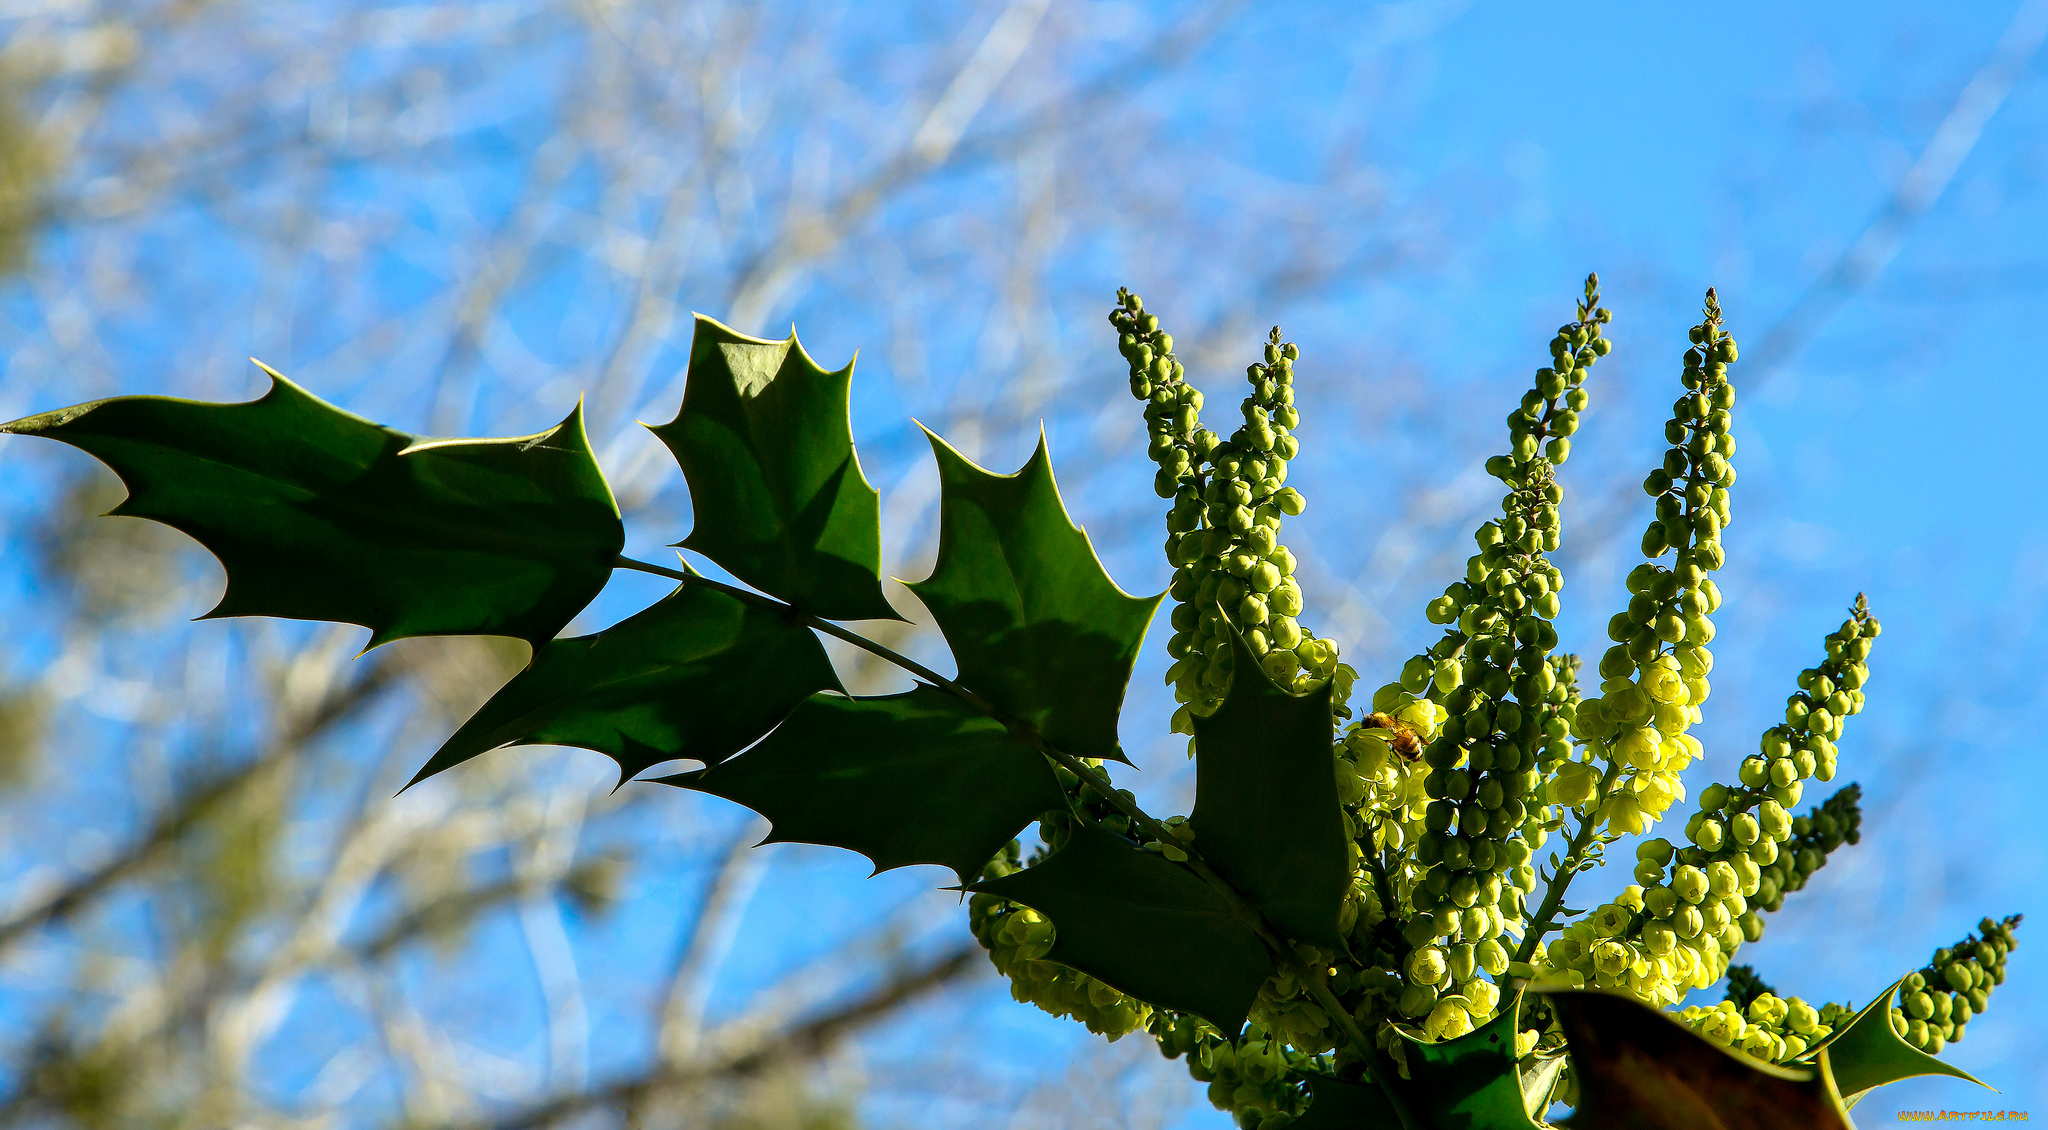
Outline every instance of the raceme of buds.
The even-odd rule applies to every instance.
[[[1590,398],[1586,383],[1593,365],[1610,350],[1602,329],[1612,316],[1599,305],[1597,278],[1589,277],[1575,320],[1560,327],[1551,344],[1551,364],[1537,370],[1531,387],[1507,418],[1508,452],[1489,459],[1485,469],[1507,486],[1499,517],[1479,526],[1465,576],[1428,607],[1429,620],[1447,626],[1442,639],[1403,671],[1402,689],[1427,696],[1447,709],[1451,719],[1426,752],[1429,797],[1416,856],[1423,869],[1411,897],[1416,914],[1436,916],[1443,939],[1489,940],[1524,917],[1523,901],[1534,879],[1524,830],[1542,804],[1543,769],[1567,756],[1575,661],[1554,662],[1563,574],[1545,555],[1559,546],[1562,490],[1555,473],[1569,456],[1570,439]],[[1474,923],[1465,912],[1477,908],[1486,920]]]
[[[1832,850],[1860,835],[1859,791],[1852,785],[1801,818],[1790,817],[1787,806],[1798,801],[1803,780],[1817,768],[1823,748],[1832,775],[1834,749],[1831,740],[1789,724],[1768,730],[1762,743],[1766,756],[1745,761],[1740,785],[1709,785],[1685,830],[1689,845],[1680,849],[1659,838],[1641,844],[1634,876],[1642,887],[1642,917],[1613,943],[1629,953],[1626,972],[1605,973],[1585,955],[1574,967],[1587,983],[1631,991],[1653,1003],[1674,1004],[1687,988],[1703,988],[1719,977],[1742,942],[1759,940],[1765,927],[1759,911],[1778,909],[1786,892],[1801,888]],[[1852,698],[1838,690],[1838,680],[1852,679],[1861,687],[1870,643],[1881,629],[1860,594],[1848,620],[1827,638],[1827,660],[1799,677],[1803,689],[1787,710],[1806,726],[1821,725],[1838,738],[1840,725],[1824,719],[1856,713],[1863,706],[1860,689]],[[1678,957],[1664,941],[1666,930],[1692,954]],[[1792,745],[1815,737],[1817,746]]]
[[[1962,1040],[1967,1022],[1987,1009],[1990,992],[2004,982],[2006,957],[2016,946],[2015,930],[2022,917],[2014,914],[2001,921],[1981,920],[1978,932],[1951,946],[1936,951],[1930,964],[1905,978],[1891,1015],[1892,1028],[1908,1042],[1931,1054],[1938,1054],[1946,1044]]]
[[[1155,492],[1171,501],[1165,552],[1176,570],[1169,590],[1176,601],[1168,650],[1175,661],[1166,676],[1181,704],[1172,721],[1173,731],[1193,735],[1192,717],[1214,711],[1231,682],[1231,627],[1242,632],[1249,648],[1276,683],[1298,690],[1332,679],[1335,708],[1343,717],[1354,672],[1338,662],[1337,645],[1304,629],[1299,619],[1304,606],[1294,556],[1278,539],[1283,516],[1301,514],[1306,500],[1286,483],[1288,463],[1298,452],[1292,369],[1299,350],[1273,327],[1261,360],[1246,370],[1252,393],[1241,404],[1243,423],[1226,439],[1200,425],[1203,394],[1186,380],[1184,365],[1173,356],[1173,340],[1138,296],[1122,289],[1110,317],[1129,368],[1131,393],[1145,402],[1149,453],[1156,463]]]
[[[1710,691],[1712,615],[1722,598],[1708,574],[1725,561],[1719,534],[1728,525],[1734,439],[1728,434],[1735,394],[1727,373],[1737,354],[1733,338],[1722,328],[1718,299],[1709,289],[1703,321],[1691,331],[1692,344],[1683,357],[1684,394],[1675,403],[1665,429],[1671,447],[1643,483],[1656,512],[1642,540],[1646,561],[1627,576],[1629,604],[1608,623],[1612,645],[1600,660],[1601,696],[1581,705],[1574,734],[1588,743],[1596,759],[1619,767],[1618,778],[1594,802],[1598,815],[1615,834],[1639,834],[1685,794],[1678,774],[1703,751],[1688,732]]]
[[[1665,431],[1672,448],[1643,484],[1656,509],[1642,545],[1647,561],[1628,574],[1629,605],[1608,624],[1612,646],[1600,660],[1601,696],[1578,704],[1572,729],[1591,755],[1586,762],[1561,766],[1551,782],[1548,799],[1575,809],[1592,826],[1605,825],[1607,837],[1641,833],[1686,795],[1678,775],[1704,751],[1690,732],[1710,691],[1712,615],[1722,599],[1709,574],[1724,562],[1719,533],[1728,525],[1734,442],[1728,431],[1735,393],[1727,378],[1737,347],[1722,326],[1717,298],[1712,290],[1683,361],[1685,394],[1675,403]],[[1570,928],[1548,952],[1553,969],[1582,984],[1627,991],[1657,1006],[1676,1003],[1686,987],[1704,987],[1720,977],[1745,931],[1746,895],[1756,893],[1755,861],[1730,862],[1788,819],[1776,805],[1767,811],[1695,819],[1687,834],[1712,851],[1663,886],[1670,849],[1663,841],[1636,865],[1637,887]]]
[[[1307,1094],[1300,1072],[1319,1068],[1315,1058],[1289,1046],[1286,1040],[1251,1022],[1237,1040],[1225,1040],[1200,1021],[1159,1012],[1152,1031],[1169,1058],[1186,1054],[1191,1077],[1208,1085],[1207,1094],[1213,1106],[1233,1113],[1240,1127],[1282,1127],[1298,1116],[1306,1105]]]
[[[1779,849],[1776,860],[1763,866],[1755,907],[1763,912],[1781,909],[1785,894],[1804,888],[1813,873],[1826,863],[1829,854],[1845,843],[1852,845],[1860,841],[1860,787],[1852,783],[1839,790],[1825,802],[1792,821],[1791,835]]]

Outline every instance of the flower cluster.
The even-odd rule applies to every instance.
[[[1301,1081],[1301,1068],[1316,1066],[1313,1060],[1253,1022],[1235,1042],[1208,1035],[1187,1052],[1189,1074],[1198,1082],[1206,1083],[1212,1106],[1235,1113],[1239,1125],[1251,1130],[1278,1130],[1294,1121],[1306,1105],[1306,1090]],[[1161,1038],[1162,1047],[1175,1054],[1167,1036]]]
[[[1782,998],[1766,990],[1743,1003],[1730,998],[1712,1006],[1695,1006],[1681,1010],[1678,1017],[1708,1039],[1770,1062],[1787,1063],[1798,1059],[1825,1040],[1854,1015],[1846,1006],[1831,1003],[1816,1009],[1798,997]]]
[[[1192,717],[1214,711],[1231,682],[1231,631],[1237,629],[1264,669],[1279,685],[1300,689],[1333,678],[1340,711],[1354,675],[1338,663],[1336,645],[1305,630],[1298,621],[1303,605],[1294,556],[1278,539],[1283,516],[1301,514],[1306,500],[1286,483],[1288,463],[1298,452],[1299,442],[1290,431],[1298,423],[1292,380],[1298,349],[1273,327],[1260,361],[1246,370],[1251,393],[1241,404],[1243,423],[1227,439],[1200,425],[1203,394],[1186,380],[1184,365],[1174,357],[1173,340],[1135,294],[1123,290],[1109,318],[1120,332],[1119,347],[1129,365],[1131,393],[1146,403],[1149,454],[1158,465],[1154,490],[1171,500],[1165,554],[1175,568],[1170,590],[1175,602],[1168,651],[1175,661],[1167,676],[1181,705],[1172,719],[1174,732],[1193,734]]]
[[[1685,794],[1678,774],[1703,751],[1689,733],[1710,690],[1712,624],[1708,617],[1720,606],[1721,594],[1706,573],[1719,569],[1725,559],[1719,536],[1730,520],[1729,492],[1736,475],[1729,461],[1736,447],[1729,431],[1734,395],[1727,368],[1737,359],[1737,345],[1722,327],[1718,299],[1708,290],[1704,320],[1691,331],[1692,346],[1684,355],[1683,383],[1688,391],[1675,402],[1664,432],[1670,445],[1662,464],[1647,476],[1643,489],[1655,499],[1655,514],[1641,545],[1647,561],[1628,574],[1629,606],[1608,623],[1612,646],[1600,660],[1601,696],[1586,700],[1575,713],[1574,735],[1587,743],[1588,760],[1559,767],[1549,794],[1560,804],[1580,809],[1619,834],[1639,834]],[[1674,556],[1670,568],[1658,562],[1666,554]]]
[[[1509,452],[1489,459],[1486,470],[1507,485],[1499,518],[1481,525],[1465,576],[1427,607],[1430,621],[1447,626],[1443,638],[1404,667],[1401,681],[1375,694],[1375,712],[1352,727],[1343,744],[1371,774],[1375,845],[1383,851],[1413,844],[1394,876],[1410,911],[1396,1013],[1417,1020],[1432,1038],[1455,1037],[1494,1014],[1510,958],[1502,935],[1523,920],[1525,895],[1534,884],[1532,832],[1540,838],[1543,765],[1565,755],[1572,667],[1553,658],[1563,573],[1544,556],[1559,546],[1561,487],[1556,478],[1589,397],[1584,381],[1611,345],[1601,332],[1612,316],[1599,302],[1598,277],[1589,277],[1574,321],[1560,327],[1551,344],[1551,358],[1508,418]],[[1382,754],[1412,734],[1427,734],[1419,765],[1399,766]]]
[[[1675,1004],[1688,988],[1705,988],[1723,975],[1740,944],[1760,938],[1764,923],[1751,905],[1778,899],[1792,874],[1810,874],[1826,852],[1799,860],[1784,859],[1787,846],[1814,853],[1818,843],[1792,844],[1799,829],[1786,807],[1799,801],[1804,778],[1819,771],[1822,753],[1790,746],[1781,726],[1763,738],[1764,755],[1745,760],[1739,786],[1708,785],[1685,831],[1691,845],[1679,850],[1662,837],[1645,841],[1637,848],[1636,880],[1620,897],[1569,928],[1547,952],[1552,965],[1579,983],[1628,991],[1655,1005]],[[1860,594],[1849,618],[1827,638],[1827,660],[1800,676],[1810,689],[1829,684],[1831,671],[1861,681],[1870,642],[1880,629]],[[1806,818],[1811,838],[1817,825],[1841,831],[1843,808],[1855,806],[1852,794],[1832,814],[1824,806]],[[1810,708],[1812,689],[1795,694],[1787,716],[1808,725],[1828,708]],[[1831,700],[1847,715],[1861,709],[1860,690],[1856,697]],[[1824,748],[1832,774],[1833,745]],[[1837,722],[1821,723],[1839,737]],[[1768,892],[1765,868],[1772,868]]]
[[[1980,922],[1978,932],[1949,947],[1936,951],[1929,965],[1909,975],[1899,989],[1900,1004],[1892,1009],[1891,1026],[1908,1042],[1930,1053],[1939,1053],[1946,1044],[1962,1040],[1967,1022],[1987,1009],[1991,990],[2004,982],[2006,957],[2016,946],[2015,929],[2022,917],[2015,915],[1998,922],[1988,918]]]
[[[1053,927],[1039,914],[980,894],[969,902],[976,932],[1019,997],[1113,1037],[1143,1027],[1249,1130],[1278,1130],[1305,1109],[1304,1072],[1354,1079],[1369,1068],[1407,1073],[1410,1040],[1454,1040],[1492,1019],[1518,985],[1539,978],[1624,992],[1663,1008],[1727,976],[1728,1000],[1676,1013],[1707,1039],[1774,1063],[1807,1061],[1855,1015],[1851,1007],[1781,995],[1731,958],[1837,849],[1860,839],[1860,791],[1851,783],[1795,818],[1806,781],[1834,779],[1844,720],[1863,709],[1868,655],[1880,628],[1861,595],[1731,783],[1702,788],[1680,844],[1654,837],[1635,845],[1632,886],[1589,913],[1564,907],[1565,887],[1623,837],[1641,835],[1689,798],[1679,775],[1704,752],[1692,732],[1710,692],[1723,531],[1730,520],[1734,343],[1712,289],[1681,361],[1684,390],[1664,427],[1668,450],[1642,483],[1655,509],[1597,669],[1597,693],[1581,690],[1581,660],[1557,649],[1563,573],[1548,558],[1560,545],[1558,469],[1568,458],[1594,365],[1611,350],[1596,276],[1508,421],[1508,449],[1485,464],[1506,487],[1499,516],[1480,525],[1465,573],[1425,609],[1444,634],[1372,695],[1370,710],[1353,722],[1346,701],[1354,676],[1332,645],[1302,628],[1303,593],[1279,527],[1304,504],[1285,478],[1298,449],[1293,379],[1298,350],[1275,327],[1248,373],[1241,423],[1227,439],[1201,426],[1202,403],[1158,318],[1126,290],[1111,313],[1134,395],[1144,403],[1157,494],[1171,501],[1165,550],[1172,565],[1174,731],[1189,734],[1233,684],[1233,637],[1241,636],[1267,676],[1297,694],[1327,679],[1333,686],[1333,776],[1350,839],[1352,882],[1338,919],[1343,944],[1333,953],[1298,944],[1256,995],[1243,1032],[1227,1037],[1197,1017],[1154,1008],[1049,960]],[[1957,1039],[2002,978],[2016,918],[1993,922],[1905,980],[1892,1021],[1904,1038],[1932,1052]],[[1075,813],[1047,813],[1039,828],[1047,849],[1058,849],[1074,819],[1092,821],[1175,863],[1197,862],[1193,829],[1179,816],[1141,828],[1063,769]],[[1571,1102],[1577,1091],[1556,1018],[1539,1002],[1523,1010],[1514,1055],[1530,1072],[1547,1062],[1551,1098]],[[1540,873],[1535,858],[1553,832],[1567,842]],[[1014,846],[991,873],[1018,865]]]
[[[1838,791],[1826,801],[1793,821],[1792,836],[1780,850],[1776,861],[1765,866],[1754,903],[1756,910],[1775,911],[1782,907],[1785,894],[1802,889],[1815,871],[1824,866],[1830,854],[1845,843],[1852,845],[1860,841],[1860,786],[1851,784]]]

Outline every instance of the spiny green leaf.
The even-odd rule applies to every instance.
[[[1987,1086],[1973,1076],[1907,1043],[1891,1026],[1891,1008],[1903,977],[1858,1013],[1840,1032],[1821,1046],[1819,1059],[1827,1064],[1841,1094],[1853,1102],[1858,1095],[1880,1086],[1919,1075],[1944,1075]]]
[[[1462,1037],[1432,1044],[1408,1038],[1406,1054],[1412,1081],[1407,1089],[1413,1103],[1430,1118],[1434,1130],[1537,1130],[1538,1124],[1529,1112],[1515,1052],[1521,996],[1517,997],[1492,1020]]]
[[[996,475],[979,467],[927,430],[939,468],[942,494],[940,548],[932,577],[909,586],[933,613],[959,665],[959,681],[1014,718],[1032,725],[1054,746],[1076,756],[1126,761],[1118,742],[1117,721],[1135,657],[1159,598],[1129,597],[1106,574],[1085,533],[1073,524],[1060,498],[1043,434],[1031,460],[1014,475]]]
[[[1032,820],[1067,803],[1044,756],[1012,737],[1007,729],[936,688],[921,686],[900,694],[871,698],[812,695],[757,747],[711,768],[659,779],[667,783],[735,800],[770,818],[774,826],[766,842],[806,842],[846,848],[870,857],[879,872],[916,862],[950,866],[965,883]]]
[[[1233,627],[1233,679],[1226,699],[1211,716],[1194,718],[1197,771],[1197,797],[1190,819],[1196,833],[1196,846],[1216,872],[1250,900],[1280,932],[1294,939],[1334,949],[1340,947],[1338,917],[1351,878],[1344,822],[1335,782],[1330,689],[1328,682],[1299,697],[1274,685]]]
[[[119,475],[131,493],[112,513],[158,520],[195,538],[223,562],[228,578],[225,594],[208,616],[261,615],[352,623],[372,629],[371,646],[410,635],[501,634],[541,645],[601,591],[624,539],[620,516],[584,435],[580,404],[558,427],[526,438],[423,441],[334,408],[264,365],[273,387],[252,403],[218,404],[152,396],[116,397],[15,421],[0,430],[59,439],[96,456]]]
[[[1274,958],[1251,926],[1236,916],[1220,894],[1190,871],[1094,825],[1075,824],[1065,845],[1036,865],[1004,877],[969,886],[1041,911],[1055,924],[1055,941],[1047,956],[1153,1005],[1198,1015],[1228,1035],[1240,1031],[1257,992],[1275,970]]]
[[[1575,1130],[1691,1130],[1695,1128],[1740,1127],[1750,1130],[1851,1130],[1850,1120],[1824,1069],[1796,1069],[1767,1064],[1716,1045],[1669,1016],[1622,995],[1607,992],[1561,990],[1545,994],[1565,1029],[1580,1100],[1567,1125]]]
[[[1369,1082],[1351,1082],[1308,1073],[1305,1077],[1312,1098],[1305,1113],[1289,1125],[1289,1130],[1400,1130],[1400,1121],[1385,1093],[1376,1085]]]
[[[552,641],[442,745],[413,783],[487,751],[509,745],[544,744],[576,746],[604,753],[620,763],[623,780],[663,761],[681,758],[715,764],[758,740],[814,691],[840,688],[827,655],[814,634],[780,614],[708,588],[685,584],[649,608],[597,634]]]
[[[862,475],[852,442],[848,407],[852,365],[828,373],[811,359],[794,336],[777,342],[745,336],[711,319],[697,317],[683,403],[674,422],[650,429],[673,451],[689,484],[696,524],[681,546],[700,552],[755,587],[827,619],[900,619],[880,588],[878,495]]]

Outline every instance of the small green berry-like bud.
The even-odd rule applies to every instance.
[[[1724,839],[1724,827],[1720,819],[1706,818],[1698,821],[1689,831],[1689,837],[1696,845],[1709,852],[1719,850]]]
[[[1671,884],[1671,889],[1688,903],[1697,904],[1706,898],[1710,890],[1710,884],[1707,874],[1699,868],[1688,865],[1681,865],[1674,873]]]

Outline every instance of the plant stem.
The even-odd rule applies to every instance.
[[[620,556],[616,567],[654,574],[688,584],[713,589],[758,606],[773,609],[797,621],[867,651],[911,673],[1008,727],[1013,735],[1084,781],[1110,804],[1159,842],[1175,844],[1189,856],[1186,865],[1216,891],[1236,915],[1268,945],[1282,965],[1290,965],[1304,973],[1291,948],[1276,935],[1262,915],[1204,861],[1194,846],[1183,844],[1164,826],[1117,790],[1103,771],[1050,744],[1035,728],[1009,716],[978,694],[883,645],[780,600],[684,570],[675,569]],[[1371,1045],[1331,995],[1328,1005],[1362,1052],[1370,1053]],[[1304,983],[1319,983],[1304,976]]]
[[[1514,960],[1527,964],[1540,940],[1555,927],[1551,923],[1562,905],[1564,894],[1583,859],[1583,853],[1589,846],[1599,825],[1598,811],[1620,770],[1619,762],[1611,761],[1586,809],[1580,816],[1580,823],[1569,846],[1567,854],[1548,885],[1544,899],[1517,949]]]

